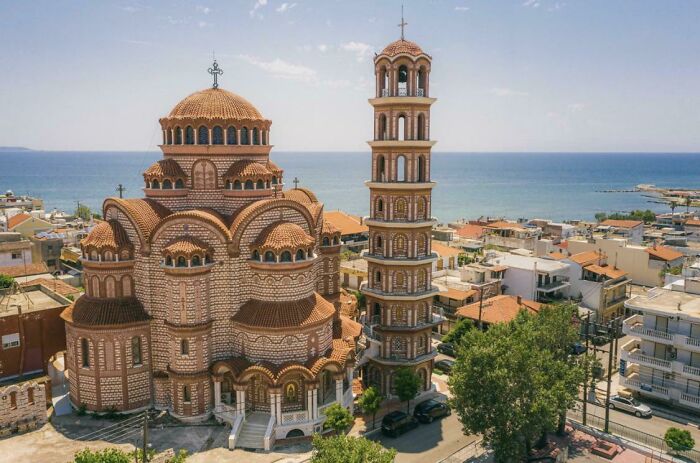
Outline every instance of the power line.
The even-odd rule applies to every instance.
[[[120,422],[98,430],[97,431],[93,431],[82,436],[77,437],[75,440],[83,440],[89,436],[105,434],[109,434],[118,429],[111,429],[116,428],[123,427],[137,423],[139,418],[142,418],[138,415],[126,419]]]

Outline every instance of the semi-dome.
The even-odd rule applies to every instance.
[[[396,56],[400,54],[408,54],[412,56],[416,56],[425,55],[423,51],[420,46],[413,42],[404,39],[400,39],[391,43],[384,48],[380,54],[381,55],[386,55],[390,57]]]
[[[131,246],[127,233],[119,222],[114,220],[100,222],[96,225],[81,242],[83,249],[90,250],[94,249],[98,251],[105,249],[109,249],[113,251],[118,251]]]
[[[300,247],[306,247],[314,244],[314,239],[310,236],[298,225],[288,222],[275,222],[264,229],[260,234],[255,242],[258,247],[263,248],[272,249],[277,251],[285,249],[294,249]]]
[[[178,103],[166,117],[170,119],[211,119],[244,120],[260,121],[265,120],[260,113],[251,103],[244,98],[229,91],[218,88],[209,88],[204,90],[196,92],[188,96]]]

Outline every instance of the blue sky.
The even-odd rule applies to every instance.
[[[72,150],[153,150],[159,139],[157,120],[188,94],[211,85],[207,72],[213,49],[223,70],[220,86],[246,97],[273,121],[272,140],[278,150],[367,150],[365,141],[371,137],[372,113],[366,99],[373,93],[373,53],[398,37],[401,1],[341,0],[131,1],[1,1],[0,7],[0,145],[19,145],[39,149]],[[434,57],[430,92],[439,99],[433,107],[431,134],[443,151],[700,151],[700,2],[688,0],[475,0],[405,1],[406,35]]]

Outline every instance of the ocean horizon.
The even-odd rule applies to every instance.
[[[438,182],[433,192],[433,215],[441,222],[488,215],[513,218],[576,219],[592,219],[597,212],[628,212],[635,209],[650,209],[656,212],[671,211],[666,204],[660,204],[646,193],[634,192],[607,193],[603,190],[630,190],[639,184],[654,184],[660,187],[700,188],[700,153],[506,152],[432,152],[432,180]],[[143,197],[143,171],[163,155],[158,151],[26,151],[0,151],[0,190],[43,198],[46,209],[75,210],[77,200],[99,212],[104,198],[117,195],[116,188],[121,183],[126,188],[125,197]],[[353,214],[367,215],[369,192],[364,183],[370,175],[370,153],[357,151],[273,151],[270,158],[283,169],[286,186],[291,188],[293,179],[298,178],[299,184],[314,191],[327,210],[343,210]]]

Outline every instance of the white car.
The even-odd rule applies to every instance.
[[[634,398],[627,398],[617,395],[613,395],[610,399],[608,406],[611,409],[615,409],[625,411],[633,414],[638,417],[647,417],[652,415],[652,411],[650,407],[641,403]]]

